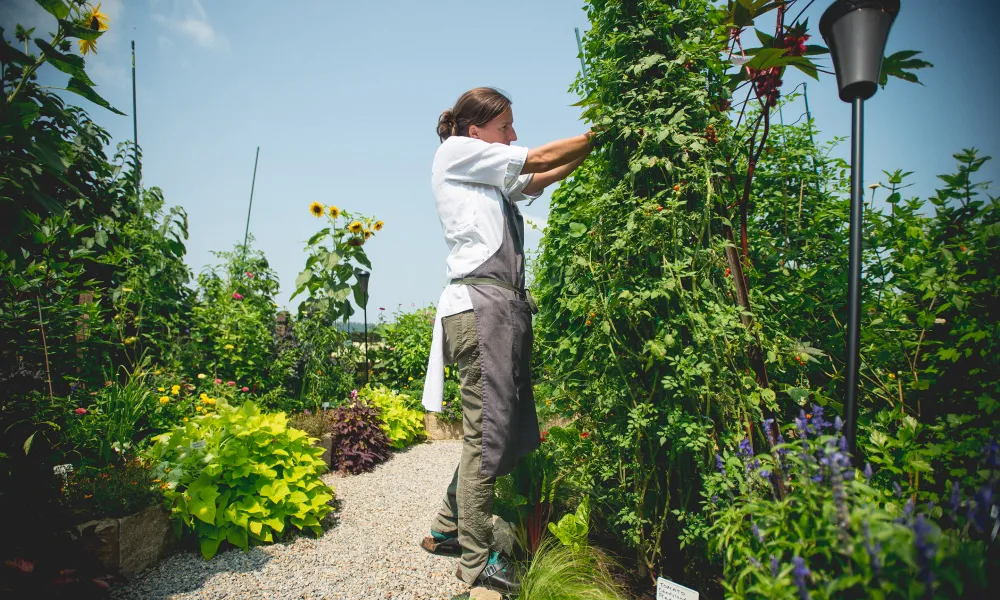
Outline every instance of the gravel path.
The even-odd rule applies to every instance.
[[[252,547],[249,552],[229,549],[207,562],[197,552],[187,551],[170,556],[137,578],[113,589],[112,597],[118,600],[269,599],[293,600],[332,599],[396,599],[400,600],[451,599],[469,590],[455,575],[457,559],[430,555],[418,546],[427,531],[461,454],[461,441],[437,441],[420,444],[398,453],[372,473],[346,477],[328,473],[323,480],[335,488],[339,505],[336,524],[317,539],[303,535],[286,543]]]

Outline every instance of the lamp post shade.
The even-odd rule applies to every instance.
[[[370,275],[370,272],[359,268],[355,268],[355,274],[359,282],[360,290],[365,298],[365,303],[367,304],[368,287]]]
[[[851,102],[856,98],[867,99],[874,95],[877,89],[886,43],[890,29],[900,8],[900,0],[837,0],[822,15],[819,28],[822,36],[830,49],[837,78],[840,98],[846,102]]]

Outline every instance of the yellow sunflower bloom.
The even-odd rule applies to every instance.
[[[317,201],[313,201],[310,205],[309,209],[312,214],[316,217],[321,217],[324,213],[324,206]]]
[[[78,44],[82,55],[86,55],[90,52],[98,53],[97,52],[96,40],[78,40]]]
[[[340,214],[340,209],[336,206],[332,205],[328,207],[328,213],[331,218],[338,218]]]
[[[384,226],[384,222],[380,220],[379,220],[374,223],[373,227],[375,231],[380,231]]]
[[[363,232],[364,237],[366,240],[370,238],[372,234],[371,230],[367,229],[366,228]]]
[[[356,234],[362,232],[364,228],[363,224],[359,221],[354,221],[349,224],[348,228],[351,232]]]
[[[109,22],[107,15],[100,12],[101,7],[101,3],[98,3],[96,7],[89,5],[86,13],[84,13],[83,18],[86,23],[87,27],[93,31],[104,31],[108,30]]]

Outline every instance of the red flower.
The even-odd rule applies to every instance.
[[[242,300],[243,298],[243,296],[237,292],[234,292],[232,296],[234,300]]]
[[[248,387],[243,387],[242,386],[241,391],[245,393],[250,391]]]
[[[216,384],[221,384],[223,383],[221,379],[218,378],[214,380],[215,385]]]
[[[236,385],[234,381],[230,381],[226,382],[226,385],[231,387]]]
[[[83,415],[88,413],[87,409],[81,407],[77,408],[76,408],[74,412],[78,415]]]
[[[253,273],[248,271],[247,273],[246,271],[246,276],[249,278],[254,278],[254,274]]]
[[[590,434],[590,433],[585,431],[580,434],[581,439],[586,439]]]

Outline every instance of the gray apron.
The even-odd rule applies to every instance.
[[[536,310],[530,296],[524,289],[523,219],[510,200],[503,196],[504,234],[500,248],[488,259],[464,278],[451,283],[466,283],[472,301],[478,336],[483,388],[482,443],[481,474],[486,477],[498,477],[509,473],[519,459],[540,446],[540,438],[531,382],[532,313]]]

